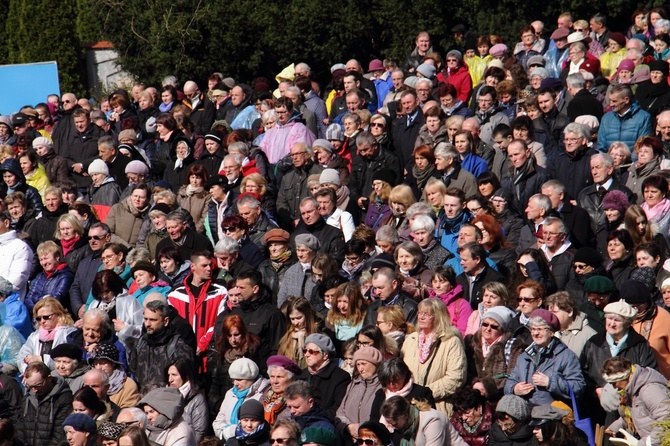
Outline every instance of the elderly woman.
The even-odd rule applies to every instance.
[[[185,403],[183,415],[184,421],[193,428],[197,443],[206,435],[209,426],[209,422],[207,402],[204,395],[199,392],[198,384],[195,375],[195,367],[187,358],[178,358],[167,366],[165,373],[168,386],[179,389]],[[113,395],[109,398],[114,400]],[[117,403],[121,407],[125,407],[118,403]]]
[[[614,32],[609,34],[608,40],[605,46],[605,52],[599,56],[602,75],[607,79],[611,79],[615,73],[620,63],[626,56],[626,38],[621,32]]]
[[[111,209],[107,217],[106,222],[113,233],[124,241],[129,245],[134,246],[137,242],[143,222],[149,211],[150,190],[146,184],[139,184],[134,189],[129,197],[121,202],[114,204]]]
[[[391,136],[391,129],[386,116],[379,114],[374,114],[370,119],[369,131],[375,138],[381,150],[382,149],[393,150],[393,144]],[[334,150],[338,150],[336,146]]]
[[[526,69],[528,66],[528,59],[533,56],[543,54],[545,51],[545,40],[538,37],[535,30],[532,26],[528,25],[521,28],[519,34],[521,41],[516,43],[513,52],[518,62],[522,64]]]
[[[670,201],[666,197],[668,193],[668,181],[663,177],[659,175],[651,175],[642,181],[642,189],[644,201],[641,206],[647,216],[648,220],[653,223],[658,227],[658,232],[662,234],[668,234],[670,229]]]
[[[444,69],[437,74],[437,79],[439,83],[450,84],[454,86],[457,92],[456,98],[466,103],[470,98],[472,91],[472,80],[468,71],[468,66],[464,63],[462,53],[456,49],[448,52],[445,59],[446,63]]]
[[[424,256],[424,266],[428,269],[433,270],[439,266],[444,264],[451,254],[434,238],[435,224],[434,219],[426,215],[417,215],[411,224],[411,234],[415,242],[421,249]]]
[[[447,118],[454,116],[460,116],[465,118],[473,116],[473,112],[468,108],[467,103],[459,99],[456,89],[452,84],[439,84],[437,89],[434,94],[435,98],[439,99],[441,110]]]
[[[607,238],[607,252],[609,259],[605,268],[617,287],[618,289],[623,282],[629,279],[631,274],[635,268],[634,246],[633,241],[627,230],[617,230],[610,232]]]
[[[86,200],[87,204],[106,206],[111,207],[119,201],[121,194],[121,190],[114,177],[110,176],[109,168],[104,161],[99,158],[90,163],[87,172],[92,182],[87,195]]]
[[[425,256],[420,246],[412,241],[406,241],[399,244],[396,248],[394,254],[394,258],[395,262],[398,267],[399,273],[402,278],[402,289],[411,296],[418,300],[428,296],[432,275],[432,271],[426,268],[424,264]]]
[[[465,349],[468,360],[468,382],[489,401],[494,402],[499,400],[502,396],[507,377],[514,368],[518,358],[526,346],[522,338],[515,338],[512,333],[513,325],[514,311],[504,306],[495,306],[486,311],[480,327],[476,332],[465,337]]]
[[[295,251],[298,261],[286,270],[277,295],[277,305],[280,307],[289,296],[311,296],[315,283],[311,274],[311,264],[319,250],[320,244],[319,240],[311,234],[301,234],[295,237],[295,243],[296,247]]]
[[[295,264],[297,260],[292,251],[289,242],[290,238],[290,234],[282,229],[276,228],[269,231],[264,235],[263,240],[268,252],[268,257],[259,265],[258,269],[261,273],[263,278],[263,283],[269,287],[272,291],[273,295],[277,295],[279,288],[288,269]]]
[[[560,330],[560,323],[558,319],[552,312],[542,309],[536,309],[530,316],[528,324],[533,342],[519,357],[504,387],[505,395],[513,394],[523,397],[532,405],[549,404],[555,400],[566,402],[571,402],[571,388],[578,399],[585,391],[585,383],[578,357],[565,344],[555,337],[554,333]]]
[[[142,306],[146,297],[151,293],[159,293],[165,296],[168,294],[172,287],[169,283],[159,279],[159,271],[152,262],[141,260],[136,262],[131,270],[131,274],[137,289],[132,293],[132,297],[136,299]]]
[[[84,387],[84,374],[92,368],[82,359],[83,352],[80,347],[67,343],[63,343],[51,350],[50,355],[54,362],[55,367],[51,375],[61,377],[67,383],[73,393],[77,392],[80,388]]]
[[[109,270],[101,270],[94,276],[91,292],[94,299],[88,306],[87,309],[99,309],[107,313],[114,326],[114,330],[121,339],[130,336],[139,336],[141,328],[143,324],[143,307],[134,297],[129,295],[127,290],[126,285],[121,277],[113,271]]]
[[[511,303],[511,298],[507,287],[503,284],[499,282],[491,282],[484,285],[483,290],[482,302],[478,306],[477,310],[473,311],[468,320],[465,336],[474,334],[480,329],[484,314],[493,307],[500,306],[505,306],[509,307]]]
[[[596,332],[593,328],[588,325],[586,314],[579,311],[577,303],[571,295],[565,291],[560,291],[547,297],[545,302],[546,308],[556,316],[560,324],[560,330],[554,335],[558,338],[572,351],[579,357],[581,354],[586,343]]]
[[[64,305],[69,299],[69,290],[74,280],[74,275],[72,271],[62,259],[60,248],[53,241],[46,241],[39,245],[37,249],[37,255],[43,270],[32,280],[24,302],[29,312],[32,312],[37,302],[46,296],[50,296],[56,299]]]
[[[207,218],[208,204],[211,199],[211,195],[204,188],[209,176],[203,165],[199,164],[192,164],[189,169],[187,175],[188,182],[179,189],[178,194],[178,201],[181,208],[187,210],[191,215],[195,224],[195,228],[197,232],[204,233],[204,220]]]
[[[231,379],[233,380],[233,388],[227,391],[217,416],[212,425],[215,435],[220,439],[227,439],[233,437],[235,433],[235,429],[239,421],[239,412],[240,408],[245,401],[251,399],[262,401],[264,393],[270,385],[268,380],[259,374],[259,368],[251,359],[245,358],[239,358],[231,364],[228,371]]]
[[[323,139],[316,139],[312,145],[315,161],[325,169],[334,169],[338,174],[340,180],[340,184],[346,185],[349,175],[349,161],[343,158],[335,152],[333,145],[327,140]]]
[[[353,440],[358,436],[358,429],[361,423],[369,420],[374,396],[381,387],[376,371],[384,359],[380,351],[373,347],[361,347],[354,353],[354,361],[357,372],[347,388],[346,393],[336,413],[336,430],[345,440],[346,444],[353,444]]]
[[[296,379],[301,374],[302,370],[296,362],[284,356],[276,355],[267,359],[267,371],[269,378],[270,386],[265,392],[262,400],[265,416],[265,420],[272,425],[281,420],[291,420],[291,412],[283,395],[287,386]]]
[[[466,373],[466,357],[458,330],[451,324],[447,307],[440,299],[430,298],[420,302],[418,306],[418,331],[409,335],[403,345],[402,351],[404,358],[414,377],[416,383],[430,388],[436,401],[436,408],[446,415],[451,409],[451,404],[447,403],[447,398],[465,383]]]
[[[496,411],[495,415],[496,421],[492,426],[489,432],[488,445],[492,446],[527,445],[536,445],[538,444],[533,432],[533,427],[529,425],[530,417],[530,409],[528,403],[521,397],[514,395],[505,395],[500,401],[496,407]]]
[[[668,75],[670,68],[666,60],[655,60],[649,63],[650,77],[650,81],[640,83],[635,92],[635,97],[638,101],[642,109],[647,111],[654,117],[665,108],[661,105],[667,103],[670,98],[670,85],[668,85]]]
[[[488,434],[494,422],[494,414],[485,397],[478,391],[474,389],[465,388],[454,394],[454,412],[450,419],[452,425],[464,441],[470,446],[484,446],[488,444]]]
[[[90,253],[88,246],[88,238],[85,234],[85,229],[77,217],[69,213],[61,215],[58,219],[54,236],[59,242],[62,252],[64,261],[74,273],[82,259]]]
[[[239,215],[233,215],[222,218],[221,224],[224,234],[232,238],[238,242],[240,246],[239,254],[243,261],[255,268],[257,268],[263,260],[263,256],[258,247],[251,239],[249,236],[249,228],[245,219]]]
[[[637,156],[637,161],[631,165],[628,171],[628,177],[625,184],[637,197],[643,197],[643,183],[646,178],[653,175],[660,170],[666,168],[667,161],[663,160],[664,149],[662,141],[656,137],[644,136],[637,140],[634,147],[634,151]]]
[[[437,106],[433,106],[424,112],[425,124],[420,128],[418,137],[415,143],[415,147],[425,145],[432,149],[440,142],[450,142],[445,124],[446,115],[441,108]]]
[[[134,380],[127,375],[122,364],[119,360],[120,354],[116,345],[109,343],[98,343],[92,350],[88,357],[87,361],[90,366],[96,369],[103,371],[109,379],[109,386],[108,395],[110,400],[120,408],[134,407],[140,399],[138,387]]]
[[[23,373],[28,363],[36,361],[43,362],[52,369],[56,366],[50,354],[51,350],[61,344],[70,342],[76,345],[77,341],[72,341],[70,337],[75,337],[76,329],[73,325],[73,320],[59,301],[51,296],[47,296],[38,301],[32,311],[36,324],[36,329],[27,339],[20,351],[17,359],[19,370]]]
[[[549,78],[550,76],[549,72],[545,68],[541,67],[536,67],[531,70],[529,74],[529,79],[530,85],[535,92],[539,92],[543,80]]]
[[[368,209],[364,221],[365,225],[376,231],[390,220],[393,215],[392,211],[389,205],[389,199],[392,188],[396,180],[396,174],[392,171],[388,169],[382,169],[374,172],[372,178],[372,183],[373,191],[369,198]]]

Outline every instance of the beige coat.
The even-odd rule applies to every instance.
[[[447,398],[465,384],[467,373],[467,364],[464,345],[459,332],[454,326],[449,332],[439,337],[432,346],[432,350],[428,359],[425,363],[421,364],[419,360],[419,348],[418,344],[419,332],[412,333],[406,337],[402,349],[404,361],[412,372],[415,384],[427,386],[431,389],[438,410],[450,417],[452,410],[452,405],[446,402]]]
[[[574,320],[566,330],[558,335],[558,333],[555,334],[563,343],[579,357],[580,357],[585,344],[596,332],[592,327],[588,325],[588,321],[585,314],[583,312],[579,312]]]
[[[191,214],[195,224],[196,231],[200,233],[204,233],[204,223],[207,217],[208,208],[208,204],[211,199],[209,192],[203,191],[189,195],[187,186],[183,186],[178,193],[178,201],[180,206]]]
[[[133,407],[140,401],[141,397],[138,390],[137,384],[131,378],[126,376],[123,386],[120,391],[113,395],[109,395],[109,399],[115,404],[121,408]]]
[[[142,225],[143,221],[147,214],[148,206],[142,211],[131,211],[129,204],[131,197],[130,196],[112,207],[105,222],[110,228],[113,233],[122,239],[131,246],[135,247]]]

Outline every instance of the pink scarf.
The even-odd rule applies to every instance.
[[[405,397],[409,394],[413,386],[413,379],[411,376],[408,382],[407,382],[405,386],[398,391],[396,392],[391,391],[387,388],[385,389],[385,393],[386,399],[388,399],[394,396],[398,396]]]
[[[492,347],[497,343],[503,338],[502,334],[500,337],[496,339],[490,344],[489,345],[482,335],[482,339],[481,337],[482,345],[483,357],[486,358],[489,356]]]
[[[648,204],[645,201],[641,206],[650,221],[657,222],[661,220],[670,210],[670,200],[664,199],[654,206],[650,208]]]
[[[50,331],[45,329],[41,326],[39,329],[39,341],[42,342],[50,342],[54,341],[57,327]]]
[[[432,344],[433,344],[435,335],[433,331],[428,337],[423,330],[419,334],[419,360],[421,364],[424,364],[430,356]]]

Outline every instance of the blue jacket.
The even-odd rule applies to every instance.
[[[159,281],[155,281],[148,286],[142,289],[138,289],[131,295],[138,300],[141,305],[144,305],[144,301],[148,294],[152,293],[157,292],[161,294],[166,297],[172,288],[167,282]]]
[[[598,134],[598,150],[601,152],[607,152],[611,143],[618,141],[622,141],[629,147],[634,147],[636,141],[640,136],[654,135],[651,115],[640,107],[637,101],[633,100],[628,111],[621,117],[615,112],[611,111],[603,115]]]
[[[451,253],[457,256],[458,252],[457,239],[463,224],[470,221],[473,217],[469,210],[466,209],[451,221],[446,216],[444,210],[440,210],[434,236],[440,241],[441,245]]]
[[[20,294],[17,292],[13,292],[5,299],[4,304],[0,304],[0,308],[4,307],[4,313],[1,318],[3,324],[15,327],[24,338],[24,340],[32,333],[33,329],[31,325],[31,319],[24,303],[20,299]]]
[[[465,156],[461,162],[461,167],[472,174],[477,177],[483,173],[488,171],[488,167],[484,159],[472,153],[470,153]]]
[[[514,385],[522,382],[531,383],[533,374],[537,371],[541,372],[549,377],[549,385],[545,388],[540,388],[536,386],[534,391],[524,397],[533,406],[537,405],[550,404],[557,399],[570,404],[571,398],[568,383],[572,388],[577,399],[584,393],[586,385],[578,357],[562,342],[555,337],[544,351],[536,352],[534,343],[523,352],[518,358],[514,369],[506,382],[504,389],[505,394],[513,394]]]
[[[56,298],[63,306],[68,307],[69,303],[69,290],[74,280],[74,275],[71,269],[66,264],[64,267],[57,269],[48,279],[44,271],[38,274],[32,281],[27,295],[24,301],[30,315],[36,303],[46,295],[50,295]]]

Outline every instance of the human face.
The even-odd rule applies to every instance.
[[[376,325],[384,335],[385,335],[391,332],[394,328],[392,323],[384,320],[384,319],[383,315],[378,313],[376,323]]]
[[[294,167],[299,168],[303,167],[307,164],[309,159],[310,159],[309,154],[303,144],[295,144],[291,149],[291,157]]]
[[[448,218],[452,219],[460,215],[463,210],[463,204],[458,197],[454,197],[446,194],[443,197],[443,206],[445,213]]]
[[[28,174],[33,170],[33,166],[30,160],[27,156],[22,156],[19,161],[21,169],[24,175]]]
[[[159,262],[161,270],[167,274],[172,274],[176,271],[177,267],[177,266],[176,262],[172,259],[168,257],[162,257]]]
[[[406,206],[403,204],[399,202],[394,201],[390,201],[390,206],[394,216],[404,216],[406,211]]]
[[[314,258],[316,253],[310,249],[303,245],[296,246],[295,252],[298,259],[301,263],[310,263]]]
[[[147,333],[151,334],[161,329],[168,324],[168,319],[162,317],[158,312],[154,312],[150,310],[145,308],[144,313],[144,325]]]
[[[325,362],[326,356],[315,343],[308,343],[303,350],[304,355],[306,364],[309,368],[316,370]]]
[[[564,136],[565,149],[567,153],[572,153],[576,152],[579,148],[584,146],[586,143],[586,139],[574,133],[566,133]]]
[[[134,275],[135,282],[136,282],[139,289],[142,289],[148,286],[155,280],[155,276],[147,271],[141,270],[137,270]]]
[[[520,310],[524,315],[529,317],[533,311],[541,306],[542,300],[534,295],[534,291],[530,288],[524,288],[520,290],[519,295],[518,301]]]
[[[430,39],[428,35],[426,34],[421,34],[416,40],[415,42],[418,49],[420,53],[425,54],[428,50],[430,46]]]
[[[268,249],[270,254],[270,258],[276,258],[278,257],[285,252],[288,248],[288,244],[283,242],[270,242],[268,245]]]
[[[303,415],[310,411],[313,405],[313,399],[305,399],[301,397],[297,397],[293,399],[287,399],[286,402],[287,406],[288,406],[292,416],[295,417]]]
[[[549,343],[553,337],[553,332],[548,329],[549,328],[543,327],[535,327],[531,326],[530,330],[533,341],[540,347],[545,347],[549,345]]]
[[[102,325],[102,321],[98,318],[88,317],[84,317],[83,332],[83,337],[86,342],[90,344],[99,343],[105,333],[104,329]]]
[[[569,50],[569,58],[571,62],[576,63],[583,59],[584,57],[584,51],[575,46],[571,46]]]
[[[73,446],[85,446],[88,442],[88,437],[91,435],[87,432],[75,430],[72,426],[65,426],[64,429],[65,434],[68,445]]]
[[[74,371],[76,368],[76,361],[70,358],[62,356],[62,357],[54,358],[56,372],[62,377],[65,378],[69,377]]]
[[[335,205],[329,196],[321,196],[316,198],[317,202],[319,203],[319,207],[318,212],[323,217],[328,217],[333,213],[335,209]]]
[[[52,253],[46,253],[39,256],[39,260],[40,264],[46,273],[51,273],[55,271],[57,267],[60,263],[59,255]]]
[[[561,329],[564,330],[569,327],[573,320],[573,312],[569,312],[559,308],[557,305],[553,305],[548,309],[555,314],[558,319],[560,323]]]
[[[525,150],[522,144],[517,142],[511,142],[507,148],[507,152],[511,162],[514,168],[518,169],[522,167],[530,156],[530,150]]]
[[[660,84],[666,77],[664,73],[660,71],[656,70],[654,70],[650,72],[650,79],[652,84]]]
[[[609,256],[611,260],[616,261],[623,259],[627,254],[628,252],[623,244],[617,239],[613,239],[608,242],[607,247],[608,256]]]
[[[550,112],[554,108],[555,104],[555,100],[550,93],[545,93],[538,96],[538,104],[540,111],[546,114]]]
[[[623,317],[613,314],[605,314],[605,324],[606,332],[610,334],[615,340],[620,339],[624,335],[628,328],[628,324]]]
[[[346,96],[345,102],[347,109],[351,112],[361,109],[364,104],[365,103],[361,100],[360,100],[356,94],[350,94]],[[346,127],[346,119],[344,122],[345,124],[345,129]]]
[[[122,265],[123,261],[123,253],[116,254],[112,249],[107,249],[102,252],[101,258],[104,268],[104,269],[111,270],[118,266]]]
[[[428,159],[420,155],[416,155],[414,156],[415,164],[419,170],[423,170],[429,167],[429,163]]]
[[[459,247],[463,246],[468,243],[477,241],[476,237],[476,233],[475,229],[470,226],[462,228],[458,236],[457,243]]]
[[[434,188],[426,188],[425,190],[426,194],[426,198],[429,203],[433,206],[438,207],[442,207],[444,203],[443,195],[438,189]]]
[[[371,160],[377,156],[378,147],[376,143],[372,145],[366,144],[357,144],[358,155],[367,160]]]
[[[439,171],[444,172],[450,167],[452,163],[450,158],[444,157],[441,155],[436,155],[435,160],[436,169]]]
[[[644,199],[646,204],[651,208],[658,204],[665,198],[662,192],[657,188],[649,185],[644,188],[643,194],[644,192]]]
[[[286,107],[287,106],[282,106],[280,107],[275,107],[275,111],[277,115],[278,119],[278,122],[282,125],[286,124],[289,120],[291,116],[289,112]]]
[[[245,99],[245,95],[241,87],[236,86],[231,90],[231,94],[230,95],[232,104],[236,107],[240,105],[244,100]]]
[[[46,305],[37,312],[36,320],[39,324],[41,328],[48,330],[53,330],[58,324],[58,316],[50,306]]]
[[[7,186],[12,187],[16,185],[18,181],[17,180],[17,176],[10,172],[6,171],[4,171],[2,177],[3,175],[3,179]]]
[[[344,88],[345,92],[348,93],[354,90],[357,86],[356,79],[352,76],[345,76],[343,80]]]
[[[490,200],[490,201],[492,208],[495,213],[499,214],[505,211],[507,203],[507,201],[499,197],[495,197]]]
[[[175,366],[171,365],[168,369],[168,382],[170,387],[174,387],[178,388],[185,384],[185,383],[179,372]]]
[[[300,210],[302,219],[305,223],[305,224],[309,226],[314,224],[322,217],[319,213],[319,208],[311,201],[306,203],[302,206],[300,206]]]
[[[464,155],[470,152],[470,145],[467,136],[464,134],[460,134],[455,136],[454,141],[455,146],[457,150],[460,155]]]
[[[344,119],[343,121],[344,129],[344,133],[349,136],[353,135],[358,129],[358,126],[353,119]]]
[[[435,326],[435,315],[431,313],[429,309],[423,306],[419,306],[417,316],[418,328],[426,333],[431,333]]]
[[[450,109],[454,107],[456,103],[456,98],[449,94],[446,95],[441,97],[440,98],[440,102],[442,106],[448,109]]]
[[[433,238],[433,234],[428,231],[424,229],[419,229],[421,230],[413,231],[414,240],[421,248],[425,248],[432,242]]]
[[[191,263],[191,270],[193,271],[194,277],[200,278],[202,280],[210,280],[212,275],[212,258],[201,256]]]
[[[94,362],[94,368],[98,370],[104,371],[108,376],[111,376],[116,368],[116,365],[112,362],[106,359],[96,359],[92,362]]]
[[[133,205],[138,209],[142,209],[146,206],[147,202],[147,192],[142,189],[135,189],[131,195],[131,201]]]
[[[186,228],[186,223],[182,223],[178,221],[172,220],[166,220],[166,229],[171,239],[176,241],[181,239]]]
[[[17,219],[24,215],[26,211],[26,207],[18,201],[13,203],[8,206],[8,210],[12,219]]]
[[[563,244],[566,237],[566,235],[559,232],[559,228],[558,224],[551,224],[549,225],[545,225],[543,233],[546,247],[552,252],[554,252],[560,248]]]
[[[464,250],[461,254],[461,258],[460,263],[465,273],[469,275],[473,275],[479,271],[480,267],[481,259],[477,258],[473,258],[471,252],[468,250]]]
[[[466,205],[471,212],[475,217],[477,217],[481,215],[484,215],[486,212],[485,208],[476,200],[471,200],[466,203]]]
[[[437,295],[441,295],[450,292],[453,287],[449,281],[442,277],[436,274],[433,277],[431,281],[431,286]]]
[[[349,298],[348,296],[344,294],[338,297],[337,298],[336,303],[336,307],[339,312],[344,316],[348,316],[350,311]]]
[[[636,256],[637,268],[648,267],[655,269],[660,261],[660,257],[653,257],[646,251],[637,251]]]
[[[398,251],[396,263],[405,271],[409,271],[414,268],[417,264],[417,260],[413,255],[401,248]]]
[[[318,163],[322,165],[327,165],[330,160],[332,156],[329,152],[324,149],[319,147],[314,147],[316,148],[313,148],[314,155]]]
[[[440,126],[440,121],[439,117],[435,117],[431,116],[426,118],[426,125],[428,130],[432,133],[436,133],[438,130]]]
[[[390,426],[396,431],[403,431],[406,426],[407,426],[409,419],[407,415],[403,415],[401,416],[400,416],[396,419],[388,419],[386,420],[389,426]]]
[[[536,75],[530,77],[530,83],[533,89],[536,90],[536,91],[540,89],[541,87],[542,78],[540,76]]]
[[[90,123],[88,119],[84,116],[78,116],[73,118],[73,120],[75,127],[78,132],[83,133],[89,128]]]
[[[419,104],[419,99],[413,97],[410,93],[402,98],[401,97],[401,101],[402,108],[405,113],[406,114],[410,115],[414,113]]]
[[[502,335],[503,331],[500,325],[495,319],[489,318],[485,318],[482,322],[481,333],[482,337],[486,342],[491,343],[497,339]]]
[[[273,391],[278,394],[282,394],[287,386],[291,383],[291,379],[289,377],[288,372],[284,369],[280,367],[275,367],[272,371],[269,376],[270,383]]]
[[[638,160],[637,162],[639,166],[644,165],[652,161],[658,157],[654,153],[653,149],[648,146],[642,146],[637,150]]]
[[[259,420],[248,417],[245,417],[240,419],[240,424],[242,428],[242,429],[245,433],[250,434],[254,432],[260,425],[262,422]]]
[[[611,93],[609,96],[611,109],[615,112],[620,114],[627,110],[630,100],[630,98],[625,97],[617,93]]]
[[[224,162],[223,169],[227,178],[230,182],[234,182],[239,178],[241,170],[241,166],[233,159],[226,159]]]
[[[543,209],[537,204],[536,200],[532,199],[528,201],[527,209],[526,207],[525,211],[528,221],[536,221],[543,218]]]
[[[367,379],[372,377],[377,371],[377,367],[372,363],[365,360],[358,360],[356,363],[356,369],[358,370],[359,374],[363,379]]]
[[[100,399],[104,401],[107,397],[107,393],[109,389],[109,384],[105,385],[103,383],[103,379],[101,375],[97,373],[95,374],[89,374],[84,376],[84,385],[89,387],[94,390],[96,394]]]
[[[479,96],[477,99],[477,105],[480,111],[485,111],[489,109],[493,106],[494,102],[493,98],[491,94],[485,94],[487,95]]]
[[[662,296],[665,306],[668,307],[670,306],[670,288],[666,288],[668,287],[664,288],[662,292]]]
[[[386,301],[394,297],[397,293],[397,280],[389,281],[384,277],[373,278],[372,283],[373,289],[373,293],[379,300]]]
[[[482,300],[485,310],[487,310],[496,306],[503,305],[503,302],[501,297],[488,290],[485,290],[483,296]]]
[[[592,176],[595,183],[602,184],[608,180],[611,176],[613,172],[614,166],[606,166],[602,158],[603,157],[596,157],[590,161],[591,171]]]

